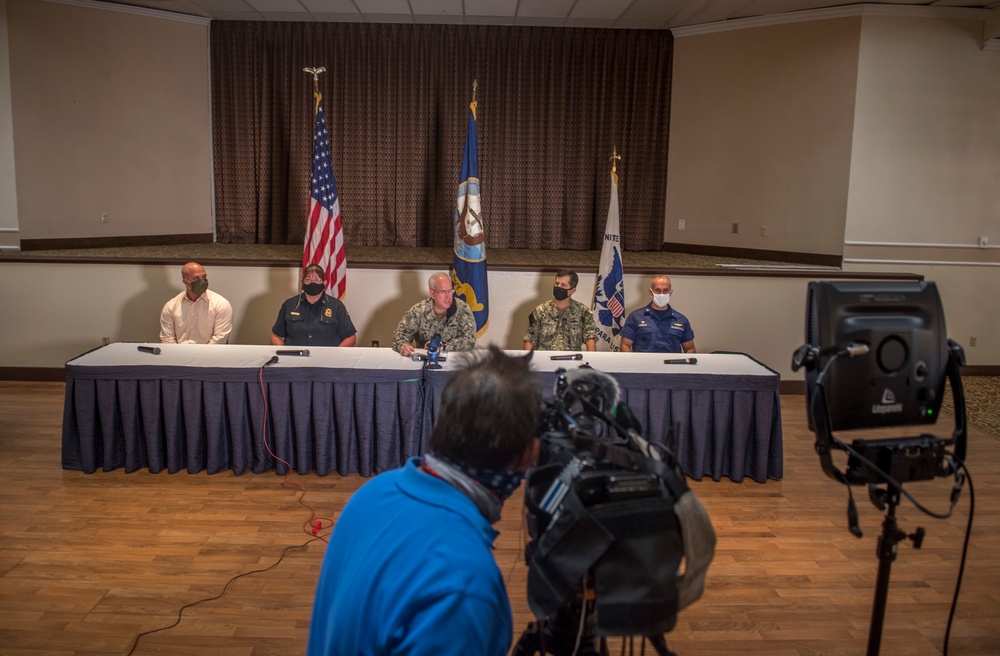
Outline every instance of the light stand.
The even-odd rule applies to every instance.
[[[901,489],[890,486],[885,490],[871,488],[873,503],[881,509],[887,507],[886,515],[882,525],[882,533],[878,540],[877,553],[879,561],[873,608],[871,618],[867,654],[871,656],[876,656],[879,652],[892,563],[896,558],[898,551],[898,543],[905,538],[912,540],[915,549],[920,549],[925,532],[923,528],[917,528],[916,532],[908,535],[897,526],[895,511],[900,499]],[[876,499],[878,494],[885,498]]]
[[[925,531],[920,527],[911,535],[898,528],[895,514],[904,483],[951,475],[959,465],[953,462],[944,463],[945,446],[953,446],[956,459],[960,462],[964,461],[967,436],[965,416],[965,399],[959,370],[964,363],[964,352],[958,344],[948,339],[948,357],[946,373],[951,384],[955,415],[955,429],[949,441],[926,434],[920,436],[869,441],[856,440],[850,446],[834,437],[823,381],[830,364],[838,357],[855,354],[851,345],[840,350],[829,359],[816,379],[809,410],[816,437],[815,447],[825,474],[846,485],[868,484],[870,500],[877,508],[886,512],[876,550],[879,562],[867,651],[867,656],[877,656],[879,652],[892,564],[898,554],[898,542],[909,538],[917,550],[921,547]],[[807,344],[795,354],[793,370],[803,366],[814,370],[819,367],[819,348]],[[842,472],[833,465],[831,455],[833,449],[848,450],[850,457],[846,471]],[[852,500],[849,512],[852,532],[860,538],[861,533],[856,524]],[[886,484],[886,489],[878,488],[878,484]]]

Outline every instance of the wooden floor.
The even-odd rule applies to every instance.
[[[311,512],[297,503],[298,491],[274,475],[78,473],[60,469],[60,436],[64,386],[59,383],[0,383],[0,651],[1,655],[128,654],[139,633],[175,624],[181,606],[219,594],[234,575],[275,566],[286,547],[293,547],[275,568],[235,580],[222,598],[187,609],[176,627],[140,638],[135,654],[254,655],[304,653],[314,588],[326,544],[303,531]],[[846,489],[822,475],[804,419],[802,396],[782,397],[785,446],[785,479],[764,484],[704,481],[691,484],[712,516],[719,540],[703,598],[680,615],[676,629],[667,636],[671,648],[683,655],[766,654],[770,656],[865,654],[877,563],[875,548],[883,515],[862,496],[858,500],[864,537],[858,540],[846,530]],[[924,526],[927,536],[920,551],[904,543],[893,566],[881,654],[940,654],[970,506],[967,488],[952,519],[940,520],[922,515],[907,501],[899,509],[900,526],[908,532]],[[963,588],[951,639],[950,654],[1000,655],[1000,440],[973,430],[967,452],[977,494],[977,513]],[[495,554],[509,583],[517,637],[530,619],[525,601],[520,496],[507,505]],[[298,476],[319,516],[334,517],[364,478]],[[941,479],[906,486],[923,504],[940,511],[946,507],[951,483]],[[947,423],[937,433],[951,432]]]

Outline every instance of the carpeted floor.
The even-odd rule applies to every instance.
[[[962,376],[962,384],[965,397],[967,422],[1000,440],[1000,377],[994,376]],[[941,411],[954,417],[954,410],[950,383],[945,390]]]

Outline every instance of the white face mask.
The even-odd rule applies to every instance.
[[[671,294],[667,293],[665,294],[654,294],[652,295],[654,305],[662,308],[667,306],[669,302]]]

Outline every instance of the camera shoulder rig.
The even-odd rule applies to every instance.
[[[715,534],[705,508],[687,486],[680,468],[626,447],[578,434],[573,437],[569,463],[553,461],[533,470],[527,481],[525,496],[531,540],[527,546],[528,602],[537,619],[549,616],[581,589],[581,580],[589,580],[596,594],[597,628],[602,635],[649,635],[665,633],[674,627],[677,612],[695,601],[703,592],[706,572],[714,554]]]

